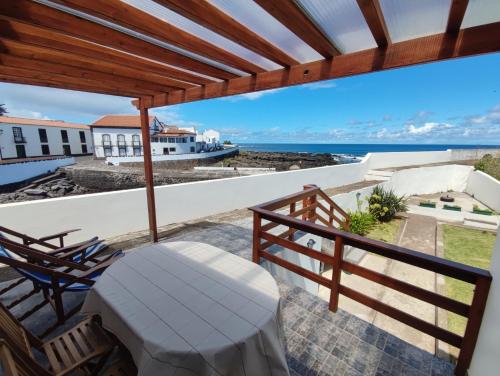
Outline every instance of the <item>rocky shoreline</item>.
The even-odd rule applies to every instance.
[[[5,203],[44,199],[89,193],[102,192],[144,187],[144,178],[142,164],[122,164],[118,166],[110,166],[105,164],[103,160],[97,160],[89,158],[76,158],[77,164],[63,168],[55,174],[40,178],[30,182],[17,185],[11,189],[3,189],[4,193],[0,194],[0,204]],[[331,154],[267,152],[241,151],[239,154],[216,161],[198,161],[197,166],[222,167],[244,167],[273,168],[277,171],[284,171],[311,168],[337,164],[335,160]],[[210,172],[202,172],[193,170],[193,165],[171,165],[163,163],[153,163],[155,185],[163,185],[216,179],[239,176],[238,171]]]

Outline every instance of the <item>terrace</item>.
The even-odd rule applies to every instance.
[[[465,166],[456,166],[457,160],[469,159],[452,151],[428,153],[400,153],[397,157],[373,154],[358,164],[154,188],[150,142],[143,143],[146,190],[142,189],[1,206],[2,224],[37,236],[64,230],[67,226],[82,227],[84,231],[69,238],[75,241],[94,234],[106,238],[128,236],[128,246],[164,239],[159,228],[192,220],[199,223],[167,229],[168,241],[183,239],[208,244],[266,267],[278,280],[286,346],[286,361],[291,374],[322,374],[458,374],[493,374],[496,355],[492,353],[489,333],[479,332],[486,306],[487,332],[493,332],[498,291],[486,303],[492,278],[489,272],[404,248],[350,234],[346,209],[352,209],[352,189],[345,189],[346,196],[333,198],[313,185],[301,190],[306,183],[333,189],[352,184],[364,185],[364,179],[379,169],[452,162],[452,166],[424,167],[438,185],[462,177],[466,180],[454,183],[459,192],[470,188],[478,199],[496,209],[497,183]],[[140,112],[143,140],[149,140],[148,110],[158,107],[277,88],[449,59],[500,51],[500,21],[494,4],[463,1],[436,2],[428,6],[397,6],[390,1],[364,1],[337,3],[325,1],[263,1],[237,3],[169,0],[139,1],[133,6],[117,0],[88,2],[77,0],[19,0],[13,3],[0,2],[0,43],[2,47],[0,81],[132,97]],[[437,273],[476,285],[472,303],[462,303],[421,287],[344,260],[343,252],[346,245],[433,273]],[[469,319],[463,337],[420,317],[420,312],[406,312],[342,282],[342,273],[356,275],[424,302],[456,313]],[[394,335],[339,308],[339,296],[345,296],[414,329],[460,349],[456,366],[404,341]],[[49,306],[24,322],[28,328],[38,333],[55,316]],[[201,217],[252,207],[253,217],[199,222]],[[307,235],[330,241],[330,254],[312,250],[299,242]],[[330,291],[327,302],[295,285],[294,281],[305,286],[311,282]],[[399,173],[402,180],[413,182],[414,194],[436,193],[415,176],[409,181],[406,170]],[[331,265],[332,272],[329,278],[304,265],[300,258],[305,257],[314,265]],[[36,295],[20,304],[17,309],[30,309],[40,297]],[[65,294],[72,303],[83,300],[85,294]],[[144,237],[136,232],[148,227],[150,233]],[[11,270],[3,270],[5,280],[11,279]],[[4,299],[13,300],[21,289]],[[360,189],[368,193],[370,186]]]

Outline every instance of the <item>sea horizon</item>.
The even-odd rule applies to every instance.
[[[445,144],[309,144],[287,143],[235,143],[243,150],[261,152],[281,152],[304,153],[326,153],[342,155],[363,156],[368,153],[381,152],[440,151],[444,151],[450,149],[490,149],[500,148],[500,145],[475,145]]]

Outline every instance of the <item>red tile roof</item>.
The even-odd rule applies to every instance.
[[[104,115],[90,126],[94,127],[108,127],[131,128],[141,128],[140,119],[140,115]],[[156,116],[149,116],[149,125],[151,126]]]
[[[50,127],[74,128],[81,129],[90,129],[88,125],[73,123],[64,122],[64,121],[32,119],[22,118],[16,117],[0,116],[0,123],[14,124],[19,125],[47,126]]]

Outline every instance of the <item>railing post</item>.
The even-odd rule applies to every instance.
[[[303,208],[308,207],[316,202],[317,198],[316,194],[304,199],[303,202]],[[315,207],[302,215],[302,219],[308,221],[315,217],[316,211]],[[311,188],[315,188],[318,187],[314,184],[307,184],[303,186],[303,190],[306,190]]]
[[[336,312],[338,307],[339,293],[340,289],[341,275],[343,255],[343,248],[344,250],[343,242],[343,238],[339,236],[335,236],[334,262],[332,268],[332,275],[329,308],[331,311]]]
[[[465,376],[470,365],[477,340],[486,304],[491,282],[491,278],[482,277],[478,277],[476,283],[472,302],[470,307],[470,311],[457,363],[455,370],[455,375],[460,376]]]
[[[288,240],[292,241],[294,240],[294,236],[295,230],[290,227],[289,226],[289,230],[290,232],[288,236]],[[294,212],[296,209],[296,203],[294,202],[292,203],[290,203],[290,214]]]
[[[261,217],[259,213],[254,212],[253,217],[253,244],[252,261],[257,264],[260,264],[260,248],[261,242],[260,244],[261,224]]]

